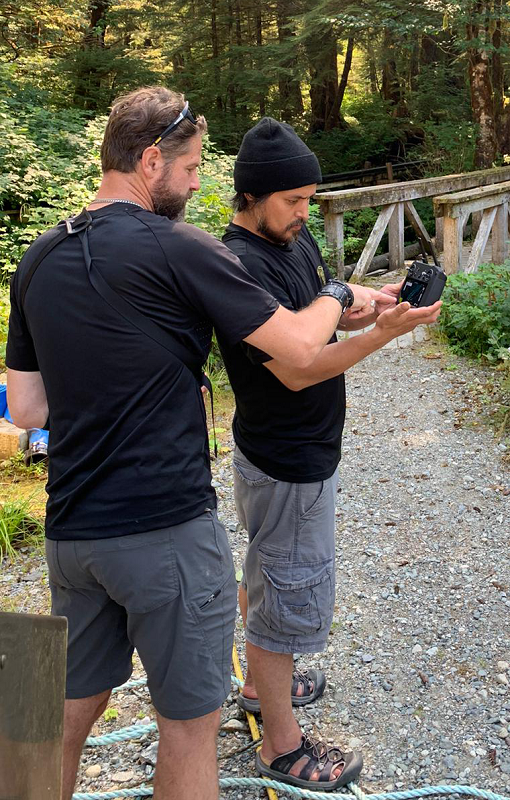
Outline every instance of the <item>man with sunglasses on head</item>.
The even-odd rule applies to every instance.
[[[159,751],[154,783],[154,800],[214,800],[218,797],[216,741],[221,705],[230,690],[231,654],[236,606],[236,580],[225,531],[218,522],[210,472],[208,441],[199,374],[186,364],[187,356],[203,365],[209,352],[213,324],[229,344],[245,341],[287,364],[303,368],[314,361],[338,324],[345,292],[340,284],[297,314],[282,306],[254,280],[228,248],[203,231],[181,221],[187,200],[197,191],[204,118],[194,116],[180,94],[156,87],[138,90],[114,102],[101,148],[103,179],[96,197],[82,214],[67,223],[67,235],[55,245],[55,231],[40,236],[21,263],[12,281],[12,306],[7,354],[9,407],[15,423],[23,428],[51,424],[46,539],[53,614],[67,616],[69,627],[64,743],[63,800],[72,797],[81,750],[92,725],[104,710],[112,689],[130,678],[135,647],[145,668],[159,728]],[[352,306],[366,313],[373,295],[360,287]],[[33,247],[41,261],[34,272]]]
[[[324,673],[317,669],[294,670],[293,655],[324,651],[333,618],[335,598],[335,502],[345,408],[344,371],[395,337],[438,318],[440,303],[425,309],[411,309],[407,303],[394,307],[400,285],[388,285],[373,300],[369,316],[349,306],[359,287],[343,286],[345,311],[339,327],[355,330],[376,322],[372,330],[338,343],[335,335],[310,366],[302,368],[285,363],[247,341],[229,345],[220,334],[219,341],[236,399],[234,423],[234,488],[238,516],[249,537],[239,598],[245,624],[248,673],[237,703],[247,711],[263,713],[264,735],[262,747],[255,759],[260,774],[308,789],[333,790],[354,780],[362,768],[361,754],[343,752],[302,732],[292,712],[292,706],[303,706],[319,698],[327,685]],[[289,125],[266,117],[245,134],[234,168],[235,216],[222,239],[248,270],[286,309],[297,311],[336,283],[329,281],[321,288],[329,273],[318,246],[306,226],[310,201],[322,176],[317,158]]]

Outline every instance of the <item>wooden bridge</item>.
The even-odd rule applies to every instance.
[[[389,257],[389,269],[403,268],[405,258],[404,237],[404,218],[410,222],[424,250],[431,253],[443,251],[442,262],[446,273],[451,274],[460,270],[475,271],[486,253],[487,244],[492,233],[492,251],[490,260],[497,264],[503,263],[508,255],[508,212],[510,196],[510,166],[486,170],[375,186],[343,190],[327,190],[319,186],[315,198],[319,203],[324,216],[327,241],[335,253],[338,276],[345,277],[344,248],[344,212],[370,208],[379,209],[379,215],[350,277],[351,282],[360,281],[372,265],[376,251],[385,232],[388,228]],[[436,229],[435,241],[428,233],[412,201],[422,198],[432,198]],[[462,241],[470,218],[472,232],[477,234],[468,254]]]

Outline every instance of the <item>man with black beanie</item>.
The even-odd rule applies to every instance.
[[[264,742],[255,759],[260,774],[306,788],[335,789],[356,779],[362,767],[361,753],[344,753],[301,732],[292,712],[292,705],[303,706],[321,696],[326,686],[325,675],[318,669],[293,670],[293,654],[323,651],[332,621],[335,596],[335,501],[345,409],[344,371],[397,336],[438,318],[440,303],[425,309],[410,309],[407,304],[395,306],[400,284],[387,285],[381,292],[332,280],[317,244],[306,227],[309,202],[322,178],[317,158],[289,125],[266,117],[245,134],[235,165],[235,216],[223,239],[252,275],[285,307],[295,312],[311,303],[318,292],[334,295],[342,305],[341,329],[354,331],[376,322],[372,330],[338,343],[335,334],[310,369],[288,367],[250,344],[229,345],[220,337],[220,345],[236,398],[234,472],[235,499],[239,518],[249,537],[239,598],[246,631],[248,671],[238,705],[252,712],[261,710],[264,723]],[[361,310],[351,310],[353,299],[366,301]]]

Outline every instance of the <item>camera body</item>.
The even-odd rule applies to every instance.
[[[432,265],[425,262],[415,261],[410,267],[401,289],[398,302],[409,302],[412,307],[423,307],[432,305],[440,298],[446,282],[446,275],[438,266]]]

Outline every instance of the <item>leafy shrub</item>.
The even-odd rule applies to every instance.
[[[38,107],[26,109],[13,99],[0,99],[0,205],[3,210],[0,214],[0,275],[14,271],[23,253],[39,233],[81,209],[93,196],[99,184],[100,178],[99,149],[105,122],[104,116],[87,121],[83,115],[73,110],[56,111]]]
[[[445,333],[452,348],[457,353],[477,358],[483,355],[492,361],[501,360],[510,347],[510,260],[503,265],[485,264],[475,273],[459,273],[449,276],[443,296],[443,308],[439,320],[441,330]]]

